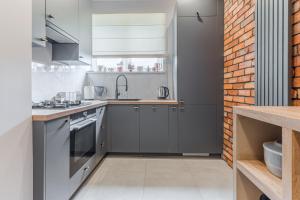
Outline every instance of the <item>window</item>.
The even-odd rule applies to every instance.
[[[167,40],[166,37],[166,13],[150,13],[138,14],[93,14],[93,46],[94,70],[105,73],[107,72],[114,73],[150,73],[165,72],[165,58],[167,54],[166,47]]]
[[[104,73],[156,73],[163,72],[165,71],[164,66],[164,58],[109,58],[105,57],[103,58],[99,58],[95,59],[96,71]]]

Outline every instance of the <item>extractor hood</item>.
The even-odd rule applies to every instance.
[[[79,45],[80,44],[70,43],[53,43],[52,46],[52,61],[57,62],[68,65],[90,65],[91,63],[91,61],[89,59],[89,57],[80,56]]]

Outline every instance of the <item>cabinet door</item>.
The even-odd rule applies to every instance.
[[[178,12],[178,16],[182,16],[186,17],[191,16],[197,16],[197,12],[198,12],[200,16],[216,16],[217,14],[217,0],[177,0]]]
[[[139,106],[123,105],[113,105],[115,106],[110,106],[109,111],[109,128],[111,136],[111,152],[130,153],[134,153],[139,152]]]
[[[33,0],[32,3],[32,41],[33,45],[41,46],[46,47],[46,29],[45,24],[46,26],[45,15],[45,1],[43,0]]]
[[[80,61],[81,61],[87,64],[91,64],[91,60],[92,60],[91,56],[92,52],[92,20],[91,5],[91,1],[89,0],[79,0],[79,57]]]
[[[108,151],[108,144],[107,129],[107,112],[105,112],[103,117],[103,121],[101,127],[101,139],[102,137],[101,144],[101,156],[105,156]]]
[[[104,123],[105,123],[104,119],[105,111],[105,107],[101,107],[101,108],[96,109],[97,118],[97,122],[96,131],[97,132],[96,137],[96,153],[98,158],[101,159],[103,156],[103,149],[104,141],[106,140],[104,130]]]
[[[141,152],[146,153],[168,153],[169,146],[168,127],[168,106],[159,106],[155,105],[151,106],[146,105],[141,107],[140,118],[140,148]]]
[[[222,81],[223,65],[220,65],[218,61],[220,56],[219,48],[223,49],[222,43],[218,42],[220,37],[217,33],[217,17],[209,17],[203,18],[203,22],[199,22],[195,17],[179,17],[178,20],[178,96],[179,100],[184,100],[185,104],[217,104],[217,99],[218,87],[220,87],[220,81]]]
[[[220,153],[219,140],[220,136],[217,131],[217,110],[216,106],[212,105],[186,105],[185,107],[181,107],[179,113],[179,149],[181,153]]]
[[[45,177],[46,183],[46,200],[56,200],[69,199],[69,158],[70,144],[69,137],[70,131],[69,122],[69,118],[63,118],[54,121],[48,122],[46,126],[46,168],[46,173]]]
[[[174,105],[175,106],[169,106],[169,151],[167,152],[172,153],[178,153],[178,107]]]
[[[46,19],[60,29],[71,36],[77,39],[77,41],[79,37],[79,33],[78,12],[79,4],[78,0],[46,0]]]

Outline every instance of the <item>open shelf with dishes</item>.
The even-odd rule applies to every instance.
[[[297,125],[293,129],[291,122],[287,125],[283,124],[289,119],[284,119],[285,115],[280,116],[271,114],[266,109],[258,110],[236,108],[234,114],[234,168],[234,200],[259,200],[261,195],[264,194],[273,200],[296,200],[300,199],[300,190],[298,181],[300,177],[300,135],[299,128]],[[275,141],[279,139],[282,140],[282,177],[279,177],[271,173],[264,161],[264,153],[263,144],[266,142]],[[300,122],[300,115],[299,117],[299,124]]]

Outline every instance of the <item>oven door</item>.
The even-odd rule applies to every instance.
[[[96,123],[97,119],[95,118],[91,118],[82,121],[78,123],[71,125],[70,130],[70,178],[96,153]]]

